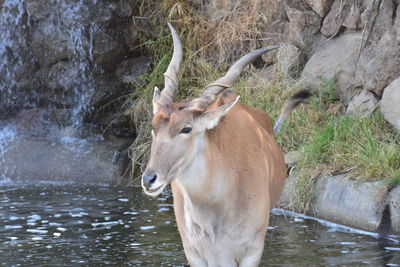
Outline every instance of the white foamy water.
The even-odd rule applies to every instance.
[[[74,84],[75,104],[72,110],[72,122],[75,127],[80,127],[85,114],[90,111],[90,100],[94,93],[95,89],[95,82],[92,75],[94,66],[93,59],[93,40],[97,27],[95,24],[91,24],[87,25],[87,19],[84,15],[89,16],[90,11],[88,5],[82,0],[77,3],[61,0],[55,0],[61,7],[59,12],[54,12],[54,14],[61,23],[65,25],[69,35],[68,44],[69,47],[73,48],[74,57],[73,62],[76,67],[70,75],[74,80]]]
[[[41,27],[42,32],[51,38],[62,32],[66,32],[65,43],[68,51],[72,51],[67,61],[74,66],[69,68],[64,79],[60,78],[58,82],[68,93],[73,91],[73,105],[71,109],[71,123],[75,128],[80,128],[85,115],[89,112],[92,105],[91,100],[95,91],[95,84],[93,72],[97,67],[93,60],[93,47],[94,37],[99,27],[96,23],[89,19],[91,12],[90,7],[96,4],[96,1],[86,1],[82,0],[76,1],[54,0],[51,3],[53,9],[46,21]],[[28,43],[31,27],[31,15],[26,9],[24,0],[3,0],[0,16],[0,89],[2,96],[0,100],[0,109],[23,103],[24,106],[35,107],[35,103],[31,103],[32,95],[28,95],[26,91],[22,91],[18,87],[20,76],[30,72],[36,60],[32,53]],[[30,94],[35,94],[34,87]]]
[[[5,167],[5,157],[10,143],[14,141],[17,137],[16,130],[14,126],[10,125],[7,125],[3,127],[0,127],[0,166],[3,165],[3,166],[0,170],[0,185],[5,184],[11,183],[11,179],[7,176],[8,173],[8,175],[13,171],[8,169],[8,167]]]
[[[17,136],[15,127],[11,125],[6,125],[8,126],[0,127],[0,157],[4,156],[4,154],[6,151],[8,144],[16,138],[16,136]]]

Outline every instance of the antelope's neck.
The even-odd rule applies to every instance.
[[[223,221],[229,217],[232,210],[232,199],[228,196],[232,191],[232,181],[229,180],[229,174],[222,164],[224,160],[222,155],[215,155],[215,150],[209,148],[206,141],[203,147],[201,147],[184,174],[173,182],[179,189],[182,195],[183,205],[183,214],[186,231],[194,237],[198,237],[206,235],[213,239],[220,231],[220,225],[224,225]]]
[[[200,144],[196,154],[186,168],[176,180],[176,183],[180,188],[184,195],[184,197],[194,205],[205,206],[210,206],[215,205],[222,201],[229,190],[229,182],[227,178],[227,171],[224,169],[222,155],[215,155],[215,150],[210,145],[206,137],[204,141]]]

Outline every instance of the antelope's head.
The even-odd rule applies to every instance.
[[[174,103],[173,100],[177,93],[178,87],[177,74],[179,70],[182,59],[183,51],[179,37],[172,25],[168,23],[173,38],[174,50],[172,58],[167,70],[164,74],[165,80],[164,90],[160,91],[155,87],[153,99],[152,141],[150,158],[146,169],[143,174],[141,183],[145,193],[151,196],[156,196],[162,192],[165,187],[169,184],[178,176],[184,174],[186,170],[196,155],[200,151],[205,139],[205,132],[216,127],[223,116],[227,114],[232,107],[237,103],[239,97],[227,103],[216,105],[211,105],[216,100],[217,96],[227,88],[231,87],[233,83],[238,77],[246,65],[260,55],[277,47],[267,47],[256,50],[244,56],[233,65],[224,76],[207,86],[201,96],[189,102],[179,103]]]

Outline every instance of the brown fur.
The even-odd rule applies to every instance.
[[[191,108],[190,103],[171,103],[162,107],[154,117],[152,123],[155,132],[149,164],[144,175],[157,175],[159,181],[154,190],[171,182],[174,199],[174,208],[178,227],[189,263],[194,266],[258,266],[262,254],[265,236],[269,221],[269,213],[278,200],[283,189],[286,175],[286,169],[282,150],[275,140],[272,122],[266,112],[237,102],[222,118],[212,116],[235,101],[237,95],[229,90],[220,95],[204,112]],[[210,130],[199,130],[206,116],[206,122],[216,125]],[[192,125],[194,133],[189,134],[178,134],[187,125]]]
[[[229,228],[239,220],[239,229],[234,227],[232,231],[257,234],[252,238],[254,244],[246,244],[251,252],[253,246],[256,254],[261,255],[258,249],[263,247],[264,239],[269,220],[269,212],[278,200],[283,189],[286,173],[282,150],[276,142],[274,138],[271,119],[264,111],[238,103],[223,119],[215,129],[206,132],[208,156],[208,180],[205,186],[203,195],[191,196],[192,201],[206,201],[208,192],[212,192],[214,184],[218,182],[215,177],[217,172],[224,171],[229,189],[226,196],[218,203],[213,203],[213,209],[226,217],[222,224]],[[180,186],[173,181],[172,185],[177,223],[188,257],[204,257],[200,252],[192,248],[188,240],[184,217],[184,209],[185,201]],[[222,96],[208,109],[212,110],[218,106],[231,102],[236,96],[233,92]],[[226,214],[223,207],[227,208],[231,210]],[[254,262],[254,266],[258,264],[257,258]],[[234,235],[225,238],[235,238]],[[228,250],[233,248],[224,247]]]

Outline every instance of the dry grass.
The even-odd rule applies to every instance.
[[[173,23],[180,35],[186,50],[187,62],[195,58],[200,58],[214,64],[223,64],[234,61],[244,53],[260,47],[266,44],[268,32],[265,25],[271,25],[276,19],[280,11],[281,6],[281,1],[268,0],[264,1],[256,0],[241,1],[221,0],[213,0],[209,1],[205,4],[195,5],[188,0],[174,1],[170,0],[154,1],[141,0],[140,9],[140,16],[135,18],[141,26],[142,24],[157,30],[153,32],[161,32],[163,37],[169,35],[165,26],[165,21],[167,20]],[[156,42],[157,45],[150,48],[151,52],[157,54],[163,50],[163,38],[156,33],[150,36],[147,28],[141,33],[148,48],[149,42]],[[187,66],[191,70],[190,66],[190,62]]]

